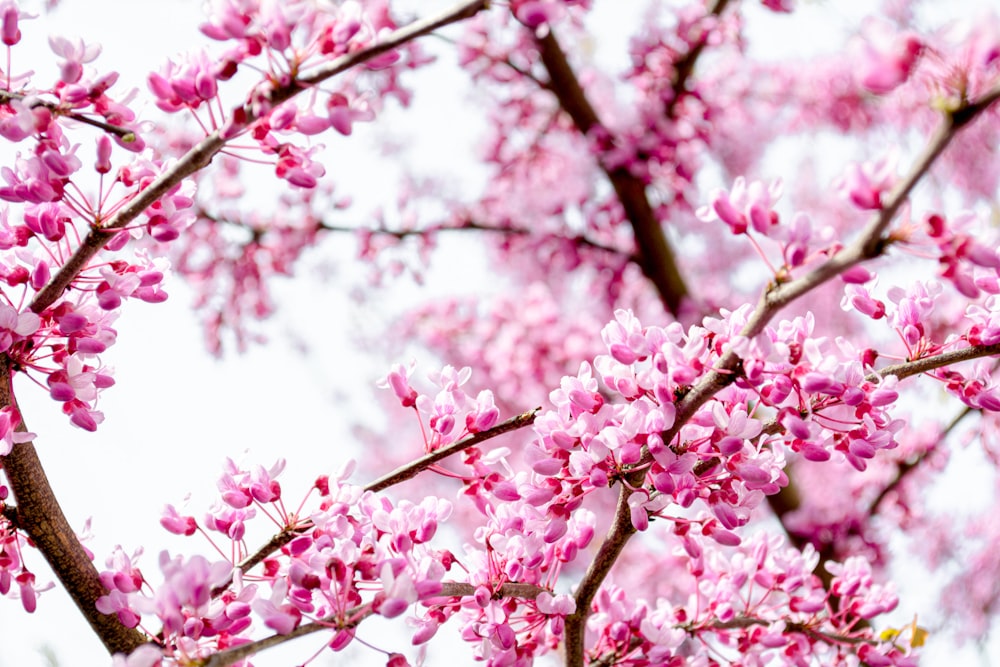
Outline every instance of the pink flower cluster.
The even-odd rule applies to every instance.
[[[381,83],[374,95],[355,85],[356,71],[339,79],[336,91],[317,87],[307,102],[285,101],[288,91],[312,84],[299,81],[330,61],[366,49],[396,27],[382,3],[347,2],[337,6],[318,8],[315,3],[299,0],[292,2],[219,0],[210,4],[208,20],[200,29],[211,39],[228,44],[229,48],[219,56],[201,50],[176,62],[168,61],[159,72],[149,75],[148,83],[159,107],[168,112],[190,111],[206,134],[217,130],[225,140],[248,132],[256,144],[256,149],[275,165],[276,176],[299,188],[315,188],[326,169],[314,157],[317,147],[292,142],[289,136],[309,137],[331,129],[348,136],[354,123],[373,120],[381,99],[392,93],[406,96],[398,86],[394,65],[402,63],[412,67],[423,61],[416,46],[409,45],[403,50],[411,56],[407,60],[400,51],[390,51],[366,62],[365,69],[382,73]],[[229,114],[222,93],[223,85],[241,72],[252,70],[263,73],[262,79],[247,99],[240,100],[241,105]]]
[[[474,398],[462,389],[471,376],[471,369],[467,367],[460,370],[448,366],[430,376],[430,381],[441,389],[433,396],[419,393],[410,385],[409,378],[414,366],[407,368],[397,364],[388,375],[379,382],[379,386],[391,389],[404,407],[411,407],[417,410],[423,428],[425,418],[429,433],[424,431],[425,451],[433,451],[445,445],[455,442],[465,435],[486,431],[499,422],[499,410],[494,404],[492,391],[482,390]]]
[[[9,357],[14,371],[24,372],[48,390],[75,426],[94,431],[103,418],[97,407],[99,392],[115,383],[99,356],[117,340],[113,325],[123,300],[136,299],[156,304],[167,297],[161,286],[169,263],[141,252],[122,252],[131,239],[168,241],[191,221],[189,187],[175,187],[142,212],[141,225],[108,233],[102,240],[103,254],[71,272],[68,281],[60,283],[62,270],[86,242],[84,236],[110,221],[162,172],[163,164],[143,152],[144,142],[137,134],[135,113],[109,95],[117,74],[97,75],[83,67],[97,58],[100,48],[58,37],[50,39],[51,49],[62,59],[60,79],[48,86],[36,86],[27,75],[6,79],[11,98],[0,113],[0,132],[8,141],[30,144],[9,167],[3,167],[0,197],[9,203],[0,216],[0,281],[4,286],[0,307],[0,350]],[[19,20],[27,17],[8,2],[4,20],[7,49],[20,42]],[[85,153],[77,134],[91,141],[97,132],[93,174],[83,169]],[[133,155],[115,154],[110,136]],[[67,118],[100,126],[100,131],[81,124],[67,125]],[[5,432],[2,437],[9,446],[12,438]]]
[[[605,655],[618,655],[617,664],[633,667],[654,664],[678,667],[689,664],[690,651],[709,650],[723,660],[753,664],[806,665],[819,658],[823,664],[848,665],[859,659],[867,665],[911,667],[917,664],[906,636],[889,642],[876,637],[866,620],[895,608],[898,601],[891,589],[874,584],[867,564],[861,558],[826,565],[833,577],[828,591],[814,572],[820,558],[810,546],[801,552],[783,545],[781,537],[756,535],[735,550],[721,552],[699,538],[685,537],[680,552],[685,556],[691,595],[682,605],[662,598],[655,601],[639,600],[613,584],[602,589],[596,597],[587,628],[598,637],[589,654],[594,661]]]
[[[170,664],[185,664],[216,652],[250,643],[261,628],[284,635],[305,623],[322,623],[333,637],[326,641],[334,651],[351,644],[357,624],[372,613],[394,619],[420,600],[434,598],[442,589],[442,579],[455,560],[448,552],[431,548],[429,543],[452,510],[449,502],[428,496],[419,505],[405,501],[395,504],[345,482],[350,469],[333,478],[319,477],[309,495],[315,497],[291,513],[284,508],[280,484],[275,479],[283,467],[282,461],[268,470],[258,466],[246,471],[229,460],[219,481],[220,502],[206,517],[203,525],[168,506],[161,523],[176,534],[218,534],[230,544],[230,559],[211,561],[201,556],[171,557],[164,551],[158,561],[164,580],[155,587],[120,549],[109,560],[101,578],[109,592],[97,604],[102,613],[115,613],[125,626],[134,627],[156,619],[163,627],[157,643]],[[268,517],[284,536],[280,550],[266,555],[258,567],[244,571],[239,565],[247,556],[244,537],[245,524],[259,516]]]

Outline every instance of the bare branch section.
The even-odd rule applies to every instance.
[[[800,279],[766,289],[741,334],[749,338],[758,335],[785,305],[811,291],[854,265],[881,255],[888,244],[883,234],[908,195],[960,130],[1000,99],[1000,85],[977,100],[947,114],[924,153],[888,198],[883,207],[865,228],[857,240]],[[640,469],[622,487],[613,525],[598,554],[578,587],[576,613],[566,619],[567,667],[583,667],[584,629],[592,598],[610,571],[616,558],[635,531],[631,526],[627,504],[628,487],[637,488],[643,486],[646,467],[653,459],[647,450],[636,467]],[[707,372],[677,404],[674,425],[661,435],[665,443],[672,443],[682,428],[704,404],[738,377],[739,357],[732,350],[723,355],[712,370]],[[967,348],[883,368],[878,375],[892,374],[902,378],[966,360],[1000,354],[1000,345]],[[602,558],[606,551],[615,557]]]
[[[10,454],[0,459],[12,492],[17,502],[18,528],[26,533],[48,562],[57,577],[109,653],[123,652],[128,653],[149,640],[145,635],[120,623],[115,615],[105,615],[98,612],[96,606],[97,599],[107,593],[99,578],[98,572],[65,516],[54,494],[32,442],[15,443]],[[16,406],[11,385],[12,376],[9,357],[0,354],[0,405]],[[26,432],[23,420],[18,428],[19,432]]]
[[[689,293],[687,286],[682,277],[673,252],[646,194],[645,184],[624,167],[609,168],[601,166],[611,183],[633,229],[642,270],[655,287],[666,309],[676,317]],[[537,40],[542,62],[549,75],[548,89],[557,97],[562,108],[570,117],[582,135],[587,135],[593,128],[601,126],[598,116],[587,98],[552,30]]]
[[[32,311],[38,313],[53,304],[111,237],[111,233],[129,224],[151,205],[184,179],[207,166],[216,154],[223,149],[227,142],[217,130],[201,141],[124,206],[104,225],[92,229],[78,248],[52,279],[35,297],[30,305]],[[487,7],[489,0],[473,0],[461,3],[436,16],[414,22],[392,33],[377,44],[361,51],[340,57],[285,86],[270,90],[269,100],[273,105],[277,105],[330,78],[442,27],[469,18]],[[247,104],[239,110],[247,126],[258,120],[251,105]]]
[[[639,263],[636,255],[606,244],[593,240],[582,234],[568,236],[555,233],[546,233],[525,227],[493,225],[485,224],[472,219],[465,219],[454,223],[444,223],[431,225],[418,229],[407,228],[393,229],[385,226],[375,227],[352,226],[319,221],[312,230],[344,234],[356,234],[360,232],[391,237],[401,240],[411,237],[423,237],[441,233],[464,232],[479,232],[506,236],[531,237],[560,242],[569,242],[576,246],[603,252],[621,258],[626,261]],[[268,229],[252,225],[231,217],[222,217],[212,213],[203,208],[198,208],[196,212],[198,217],[215,223],[230,225],[246,230],[256,239],[268,233]]]
[[[533,423],[541,408],[539,407],[516,416],[489,429],[434,451],[380,478],[364,487],[366,491],[378,492],[412,478],[436,463],[454,454],[498,436],[527,426]]]

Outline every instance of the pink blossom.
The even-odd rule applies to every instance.
[[[63,37],[49,37],[49,44],[52,51],[63,59],[61,63],[61,79],[64,83],[71,84],[77,83],[82,78],[84,64],[94,61],[99,55],[101,51],[100,45],[95,44],[87,45],[80,39],[73,41]]]
[[[883,24],[869,24],[870,30],[864,49],[864,55],[858,71],[859,82],[867,90],[876,94],[885,94],[890,92],[908,79],[923,49],[923,44],[915,35],[908,33],[892,34],[889,28]]]
[[[853,163],[848,166],[846,175],[839,180],[838,189],[853,203],[862,210],[876,210],[882,208],[882,197],[896,182],[896,159],[894,155],[890,155],[873,162],[866,162],[860,165]]]

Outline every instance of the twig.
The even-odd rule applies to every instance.
[[[200,664],[203,667],[224,667],[291,640],[318,632],[334,630],[344,630],[356,627],[366,618],[374,614],[369,603],[349,609],[342,615],[330,616],[318,621],[302,625],[285,634],[276,634],[266,638],[216,653]],[[546,589],[533,584],[506,583],[493,593],[495,598],[511,598],[534,599]],[[429,602],[437,598],[469,597],[475,594],[477,588],[471,584],[458,582],[444,582],[440,592],[422,601]]]
[[[351,608],[341,615],[329,616],[321,620],[301,625],[285,634],[277,634],[215,653],[201,662],[192,663],[201,667],[224,667],[246,659],[266,649],[274,647],[294,639],[319,632],[334,630],[348,630],[356,627],[365,619],[374,614],[370,603]]]
[[[116,125],[65,109],[58,104],[35,97],[29,98],[22,94],[0,90],[0,105],[9,103],[14,100],[29,100],[26,105],[30,108],[44,108],[50,110],[54,115],[61,116],[95,127],[126,140],[131,136],[135,137],[135,131],[126,127]]]
[[[422,471],[447,457],[498,436],[531,425],[541,408],[535,408],[512,418],[485,431],[476,434],[423,456],[372,482],[364,487],[365,491],[378,492],[412,478]],[[284,529],[238,564],[237,568],[244,574],[306,530],[310,529],[312,525],[309,520],[298,525]],[[212,589],[212,597],[219,597],[232,583],[231,577]]]
[[[487,430],[441,448],[425,455],[370,483],[363,488],[367,491],[378,492],[407,480],[415,476],[420,472],[449,456],[502,434],[516,430],[532,424],[541,408],[539,407],[516,416]]]
[[[867,515],[875,515],[884,499],[896,490],[909,475],[931,454],[936,451],[941,444],[966,416],[977,411],[966,405],[963,410],[956,415],[940,434],[934,444],[912,460],[899,463],[896,477],[888,483],[870,503],[868,508]]]

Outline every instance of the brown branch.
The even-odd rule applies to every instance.
[[[552,592],[548,589],[534,584],[512,582],[503,584],[493,592],[493,599],[512,598],[517,598],[535,600],[542,592]],[[443,582],[442,589],[439,593],[429,597],[423,601],[428,602],[440,597],[472,597],[478,588],[472,584],[461,582]]]
[[[950,113],[946,113],[928,145],[908,173],[888,195],[881,209],[875,214],[856,240],[804,277],[772,287],[765,295],[766,305],[775,311],[814,288],[860,262],[878,257],[885,251],[889,241],[882,235],[912,190],[929,169],[935,159],[944,151],[960,130],[973,121],[975,117],[993,105],[1000,97],[1000,84],[978,99]]]
[[[194,663],[202,667],[226,667],[242,660],[249,658],[262,651],[301,637],[319,632],[335,630],[348,630],[356,627],[365,619],[375,614],[370,603],[348,609],[343,615],[333,615],[317,621],[301,625],[286,634],[277,634],[215,653],[202,662]]]
[[[149,641],[141,632],[122,625],[115,615],[107,615],[97,612],[96,599],[108,593],[100,581],[98,572],[65,516],[53,492],[32,442],[15,443],[11,452],[0,459],[12,492],[17,502],[17,520],[19,529],[26,533],[44,557],[63,586],[109,653],[128,652]],[[10,358],[5,354],[0,356],[0,405],[16,407],[11,385],[12,376]],[[16,430],[22,433],[26,430],[23,420]]]
[[[184,179],[207,166],[213,158],[227,143],[216,130],[200,142],[160,175],[102,226],[92,228],[79,247],[44,288],[36,294],[30,305],[32,312],[40,313],[55,302],[110,238],[110,233],[125,226],[134,220],[146,209]],[[273,88],[268,95],[268,101],[275,106],[311,88],[336,75],[444,26],[473,16],[488,5],[488,0],[467,0],[436,16],[414,22],[393,32],[379,43],[357,52],[337,58],[284,86]],[[238,110],[248,127],[258,119],[250,103]]]
[[[321,620],[299,626],[287,634],[278,634],[227,650],[216,653],[203,663],[201,667],[225,667],[267,649],[297,638],[318,632],[336,630],[343,630],[356,627],[366,618],[374,614],[369,603],[354,607],[341,616],[329,616]],[[493,595],[498,598],[514,597],[528,599],[533,599],[547,590],[533,584],[508,583],[503,585]],[[439,597],[467,597],[475,594],[476,587],[471,584],[456,582],[444,582],[439,593],[426,599],[429,601]],[[340,618],[350,618],[345,622]]]
[[[643,273],[654,285],[667,311],[677,317],[689,292],[680,272],[673,252],[646,194],[646,185],[624,167],[610,168],[601,163],[602,168],[611,183],[632,227]],[[594,128],[601,126],[600,120],[585,94],[552,30],[537,40],[541,59],[549,75],[548,89],[556,96],[562,108],[569,116],[581,134],[586,135]]]
[[[350,629],[356,627],[365,619],[375,614],[368,603],[349,609],[342,615],[332,615],[318,621],[302,625],[286,634],[278,634],[214,654],[202,663],[200,667],[225,667],[239,661],[250,657],[266,649],[275,647],[290,640],[318,632]],[[545,589],[534,584],[508,583],[503,585],[493,594],[495,598],[511,598],[534,599],[542,592],[549,592]],[[476,587],[471,584],[456,582],[443,582],[441,591],[423,601],[428,602],[441,597],[468,597],[475,594]]]
[[[422,471],[451,455],[498,436],[524,427],[532,424],[541,408],[539,407],[516,416],[485,431],[478,433],[429,453],[368,484],[363,488],[367,491],[378,492],[412,478]]]
[[[639,259],[636,255],[591,239],[582,234],[567,236],[555,233],[542,233],[526,227],[491,225],[480,223],[471,219],[466,219],[456,224],[443,224],[433,225],[420,229],[392,229],[385,227],[369,227],[340,225],[319,221],[311,230],[307,228],[305,231],[322,231],[334,233],[352,233],[365,232],[393,237],[399,240],[415,236],[419,237],[438,233],[476,231],[515,236],[531,236],[559,241],[568,241],[576,245],[585,247],[623,257],[626,261],[639,263]],[[195,212],[198,217],[214,223],[227,225],[246,230],[257,240],[267,233],[268,229],[252,225],[230,217],[221,217],[199,206]]]
[[[628,499],[633,489],[641,485],[645,477],[645,470],[630,473],[620,486],[619,495],[613,521],[608,533],[578,586],[574,596],[576,604],[575,612],[565,618],[565,645],[566,667],[584,667],[584,656],[586,623],[594,597],[630,538],[637,532],[632,523]]]

